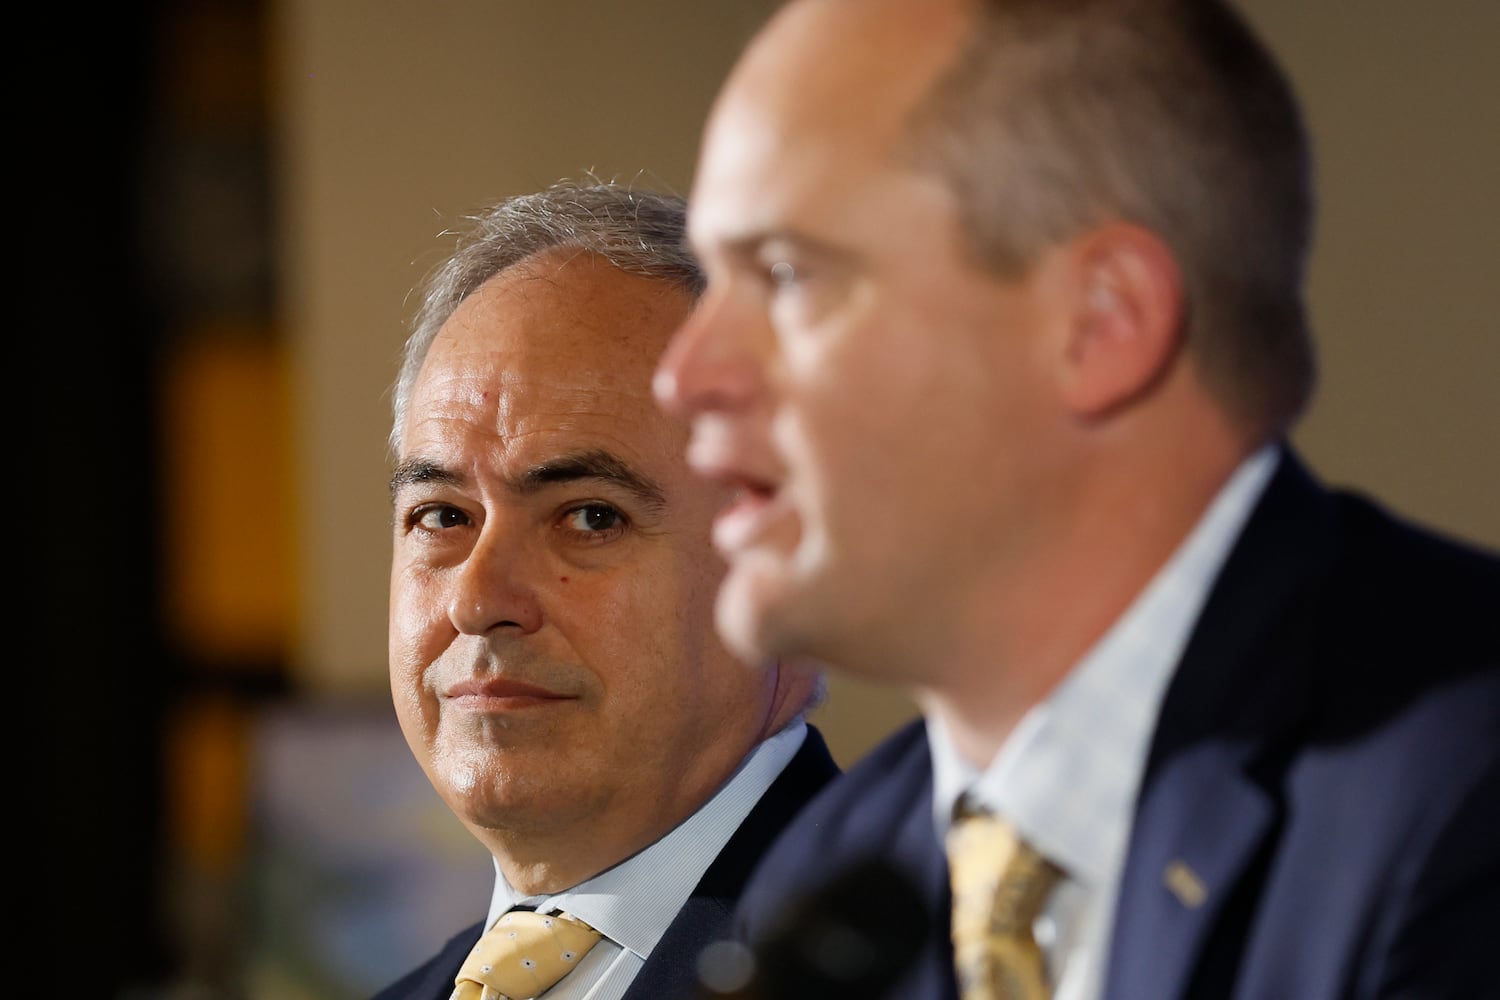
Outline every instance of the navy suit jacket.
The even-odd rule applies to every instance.
[[[1500,747],[1500,558],[1399,521],[1362,497],[1326,491],[1288,450],[1218,578],[1167,690],[1137,800],[1103,992],[1108,1000],[1353,1000],[1357,998],[1476,998],[1500,996]],[[807,888],[831,873],[879,859],[904,871],[928,906],[923,946],[887,995],[912,1000],[954,997],[946,865],[933,828],[931,763],[921,721],[900,731],[821,793],[775,845],[743,896],[735,933],[758,947],[810,897]]]
[[[698,954],[705,946],[728,935],[730,917],[748,876],[771,842],[811,797],[839,772],[817,727],[810,726],[802,746],[749,813],[707,870],[638,973],[624,997],[628,1000],[685,1000],[700,995],[695,966]],[[453,936],[437,955],[376,995],[375,1000],[449,1000],[457,972],[484,929],[482,921]]]

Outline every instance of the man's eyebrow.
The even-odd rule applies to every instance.
[[[398,464],[391,475],[390,482],[390,492],[394,499],[404,487],[414,484],[424,484],[435,483],[453,486],[461,486],[464,482],[464,477],[453,471],[427,460],[413,459]]]
[[[718,249],[727,256],[753,258],[769,246],[773,247],[784,246],[802,253],[815,254],[833,259],[848,258],[848,250],[789,226],[755,230],[729,235],[719,241]]]
[[[651,507],[659,510],[666,506],[666,495],[657,483],[633,469],[630,465],[606,451],[596,449],[559,457],[528,469],[521,478],[518,487],[524,493],[538,491],[550,485],[586,479],[603,480],[620,486]]]

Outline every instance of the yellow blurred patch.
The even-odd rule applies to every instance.
[[[262,329],[201,331],[174,349],[164,377],[163,417],[165,586],[167,628],[175,646],[192,659],[211,665],[215,662],[278,664],[295,636],[296,598],[293,471],[288,367],[281,348]]]

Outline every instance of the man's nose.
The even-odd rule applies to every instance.
[[[543,614],[536,587],[537,574],[543,571],[539,563],[540,554],[534,551],[521,527],[493,517],[487,520],[477,543],[457,570],[448,602],[448,614],[453,625],[462,634],[485,635],[496,629],[515,629],[524,635],[533,632],[542,626]]]
[[[687,417],[710,411],[739,411],[752,405],[764,384],[766,318],[731,293],[716,293],[711,287],[672,338],[658,365],[653,380],[653,392],[659,405],[670,413]]]

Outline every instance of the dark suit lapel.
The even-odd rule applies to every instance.
[[[951,940],[951,886],[945,846],[938,838],[932,811],[932,765],[925,725],[918,723],[921,734],[921,754],[912,762],[921,769],[916,794],[907,796],[906,800],[914,804],[896,829],[889,849],[926,904],[929,928],[927,946],[915,959],[923,1000],[941,1000],[958,996]]]
[[[1337,525],[1329,498],[1288,450],[1214,585],[1165,698],[1142,783],[1117,904],[1104,995],[1111,1000],[1172,1000],[1191,995],[1214,995],[1208,984],[1227,983],[1238,960],[1239,927],[1258,887],[1257,868],[1279,829],[1280,807],[1263,776],[1274,773],[1309,704],[1306,639],[1337,544]]]
[[[757,803],[711,865],[652,952],[624,996],[626,1000],[657,1000],[694,997],[700,992],[696,977],[696,958],[705,946],[728,935],[730,915],[753,869],[779,833],[810,798],[839,772],[818,729],[810,725],[802,746]]]
[[[1106,996],[1113,998],[1153,997],[1169,1000],[1183,996],[1212,926],[1224,916],[1228,900],[1273,828],[1276,815],[1274,804],[1263,791],[1241,776],[1241,762],[1221,748],[1204,747],[1190,750],[1166,763],[1137,806],[1136,826],[1117,909]]]

